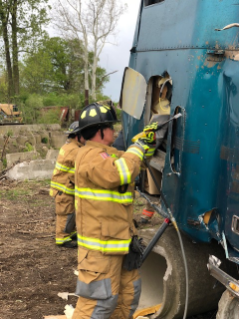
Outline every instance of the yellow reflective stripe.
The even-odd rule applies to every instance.
[[[70,188],[67,188],[65,185],[51,181],[51,187],[69,195],[73,195],[75,194],[75,190]]]
[[[72,236],[77,234],[77,231],[73,231],[72,233],[71,231],[70,237],[72,237]]]
[[[146,153],[146,156],[153,156],[155,152],[155,148],[149,148]]]
[[[61,171],[70,173],[74,174],[75,172],[75,168],[69,167],[62,165],[61,164],[57,162],[55,166],[55,169],[57,169]]]
[[[69,236],[62,238],[56,238],[56,243],[57,245],[61,245],[65,243],[66,242],[72,241],[71,237]]]
[[[79,209],[78,208],[78,204],[77,200],[74,201],[75,205],[75,210]]]
[[[115,161],[115,163],[117,167],[120,176],[121,184],[121,185],[130,184],[131,182],[131,175],[126,162],[124,158],[122,158],[120,159]]]
[[[60,155],[64,156],[65,152],[62,148],[61,148],[59,152]]]
[[[138,156],[141,160],[143,160],[144,152],[139,149],[140,148],[135,147],[131,147],[125,152],[127,153],[131,153]]]
[[[97,250],[103,252],[127,252],[129,251],[129,247],[131,240],[131,238],[127,240],[102,240],[94,238],[86,237],[82,236],[79,234],[77,235],[78,239],[78,246],[82,246],[88,248],[88,249]]]
[[[133,193],[131,192],[127,192],[122,194],[116,191],[104,190],[99,190],[87,188],[77,188],[76,186],[75,191],[75,196],[84,199],[88,199],[98,201],[107,201],[116,202],[121,204],[132,203],[133,201]]]

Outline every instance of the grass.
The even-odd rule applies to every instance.
[[[26,180],[26,181],[18,183],[15,189],[1,189],[0,196],[0,200],[2,199],[13,200],[17,200],[21,199],[22,201],[22,198],[27,196],[31,196],[34,194],[35,190],[41,188],[39,187],[43,187],[44,188],[49,186],[50,184],[50,180],[36,181],[35,180],[31,181]]]
[[[6,158],[3,158],[2,164],[3,162],[3,168],[5,169],[7,166],[7,162]]]
[[[33,206],[32,204],[33,209],[34,208],[41,207],[49,207],[49,203],[43,200],[35,200],[37,201],[32,201]]]
[[[13,190],[9,189],[11,190],[1,190],[0,197],[0,199],[15,200],[16,200],[20,197],[24,196],[28,196],[30,195],[29,191],[24,189]]]
[[[34,184],[41,187],[46,187],[50,186],[51,180],[46,179],[46,180],[37,181],[35,180],[31,181],[27,181],[30,182],[32,184]]]

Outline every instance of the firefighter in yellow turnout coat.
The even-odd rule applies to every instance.
[[[72,239],[76,238],[75,215],[74,194],[75,196],[75,161],[79,148],[84,145],[78,141],[81,139],[79,132],[78,120],[77,122],[72,123],[67,132],[68,138],[66,142],[60,150],[52,177],[50,195],[55,198],[56,226],[56,244],[59,246],[69,248],[73,248],[77,247],[76,241],[72,241]]]
[[[138,268],[130,271],[123,267],[125,257],[129,252],[132,237],[137,234],[133,221],[134,180],[139,173],[144,154],[153,155],[154,148],[150,147],[143,141],[139,141],[125,152],[121,152],[110,146],[113,142],[113,125],[117,120],[114,109],[107,106],[95,103],[84,108],[80,117],[79,124],[82,129],[82,135],[87,142],[85,146],[78,151],[76,162],[75,192],[76,202],[76,219],[78,242],[78,268],[79,272],[76,293],[79,297],[72,319],[84,319],[89,318],[96,319],[119,318],[123,319],[131,318],[138,305],[141,289],[141,283]]]

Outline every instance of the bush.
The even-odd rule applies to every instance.
[[[8,138],[9,137],[13,136],[13,131],[12,130],[8,130],[7,133]]]
[[[33,146],[29,143],[27,142],[25,145],[25,149],[24,150],[25,152],[29,152],[34,150]]]
[[[122,114],[122,110],[118,108],[115,108],[118,120],[121,120]]]
[[[51,109],[46,111],[45,111],[40,114],[37,121],[38,124],[60,124],[60,109]]]
[[[48,142],[48,138],[47,137],[43,137],[41,141],[43,144],[47,144]]]
[[[84,96],[82,95],[76,95],[73,94],[69,95],[65,95],[64,99],[65,101],[65,105],[68,106],[73,109],[81,109],[84,105]]]
[[[84,94],[59,94],[52,92],[42,96],[35,94],[30,94],[24,93],[15,101],[19,108],[22,112],[23,122],[27,124],[31,124],[35,123],[42,124],[53,124],[55,123],[60,124],[60,108],[52,109],[45,111],[41,111],[42,107],[55,106],[65,106],[70,108],[68,109],[74,109],[78,110],[84,108]],[[104,100],[109,100],[108,97],[101,94],[97,94],[97,101]],[[121,111],[117,109],[117,114],[120,118]],[[90,100],[89,103],[95,102]]]
[[[70,108],[77,109],[81,109],[84,105],[84,96],[81,94],[64,94],[58,95],[55,93],[49,93],[49,94],[44,96],[43,98],[43,102],[44,106],[66,106]]]
[[[61,98],[57,94],[52,92],[47,95],[43,97],[43,102],[44,106],[53,106],[60,105],[61,107]]]
[[[22,93],[21,93],[19,97],[16,99],[15,99],[14,103],[18,105],[22,103],[25,104],[27,99],[29,98],[29,93],[25,92],[24,92]]]
[[[43,99],[41,96],[34,94],[33,95],[29,95],[24,104],[23,101],[20,107],[23,113],[23,121],[30,124],[32,123],[36,123],[40,113],[39,109],[42,107],[43,107]]]
[[[33,95],[29,95],[29,96],[25,102],[25,104],[26,106],[31,108],[38,109],[44,106],[43,103],[43,97],[40,97],[42,96],[35,94],[31,94]]]

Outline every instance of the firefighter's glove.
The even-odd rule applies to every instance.
[[[144,150],[144,153],[146,157],[154,156],[153,155],[154,153],[156,148],[156,144],[151,142],[152,141],[154,141],[154,137],[151,136],[156,134],[154,132],[150,132],[149,135],[149,137],[142,137],[138,139],[135,143],[137,145]]]
[[[144,131],[143,129],[144,136],[140,137],[136,142],[136,144],[137,144],[143,148],[145,152],[145,156],[148,157],[152,156],[154,154],[156,146],[155,144],[156,136],[155,132],[158,126],[158,123],[156,122],[152,123],[152,124],[145,126]]]
[[[146,126],[145,126],[143,131],[147,136],[147,133],[151,132],[155,132],[158,128],[158,122],[154,122],[150,124]]]
[[[130,246],[129,253],[126,255],[125,256],[123,264],[123,268],[129,271],[140,268],[142,264],[142,260],[143,254],[145,247],[142,242],[142,238],[138,238],[138,236],[133,236]]]

